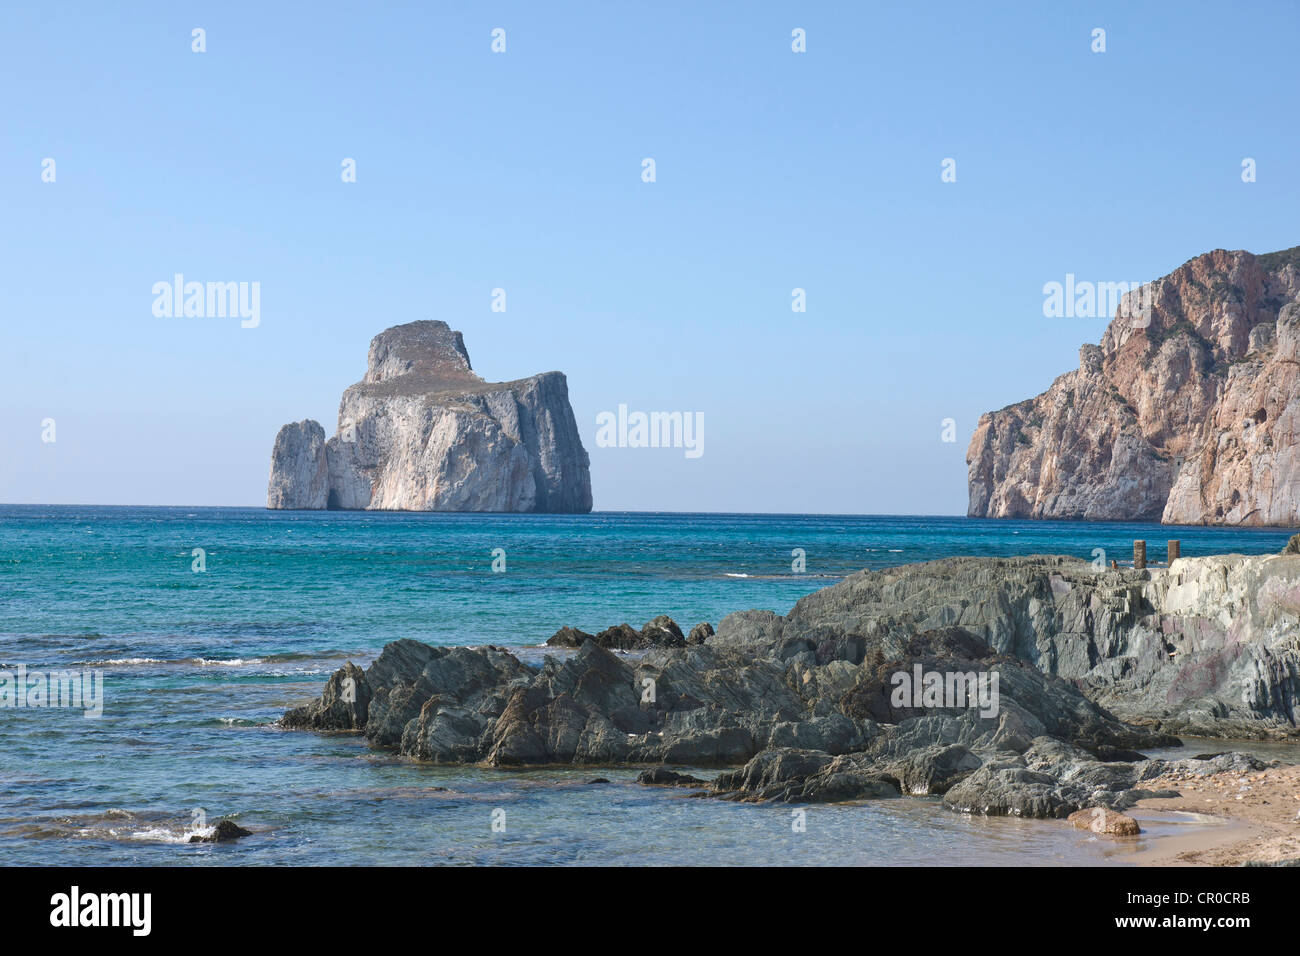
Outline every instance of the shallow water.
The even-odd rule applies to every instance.
[[[67,708],[0,709],[0,863],[193,863],[252,864],[586,863],[995,864],[1121,862],[1093,837],[1058,822],[971,819],[944,811],[935,800],[913,798],[806,809],[806,832],[794,833],[790,809],[689,798],[680,791],[638,787],[632,769],[554,769],[521,773],[420,765],[372,751],[356,738],[280,731],[269,725],[288,707],[316,697],[325,678],[348,657],[365,665],[388,640],[409,636],[432,643],[527,647],[526,659],[541,657],[534,647],[565,623],[592,630],[669,613],[685,627],[751,606],[786,612],[797,598],[854,570],[962,554],[1067,553],[1090,559],[1095,547],[1122,558],[1138,536],[1155,545],[1177,535],[1186,554],[1279,551],[1288,532],[1055,522],[998,522],[951,518],[663,515],[493,516],[265,512],[259,509],[170,509],[0,506],[0,669],[94,668],[103,672],[105,708],[99,720]],[[194,827],[230,815],[256,834],[231,846],[188,845]],[[794,548],[806,551],[807,574],[790,570]],[[1227,749],[1222,741],[1189,745],[1185,754]],[[506,550],[506,572],[491,572],[494,548]],[[492,812],[505,810],[505,832],[492,832]],[[207,571],[193,572],[194,548],[203,548]],[[586,787],[598,775],[613,783]]]

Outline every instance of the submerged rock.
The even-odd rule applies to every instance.
[[[322,426],[309,420],[282,427],[273,447],[267,506],[272,509],[369,509],[376,510],[586,513],[592,509],[589,463],[569,401],[565,376],[556,371],[506,383],[487,383],[473,371],[460,333],[437,321],[421,321],[389,328],[371,341],[364,379],[346,390],[340,403],[337,434],[326,442]]]
[[[663,768],[657,768],[644,771],[638,775],[637,782],[643,785],[697,787],[707,785],[705,781],[691,775],[680,773]]]

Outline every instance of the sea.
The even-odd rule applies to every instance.
[[[852,573],[956,555],[1068,554],[1089,560],[1131,560],[1134,539],[1147,540],[1149,561],[1162,559],[1167,539],[1180,539],[1182,555],[1277,552],[1291,535],[1287,530],[901,516],[611,513],[554,516],[270,511],[258,508],[57,506],[0,506],[0,673],[98,672],[101,713],[74,707],[0,707],[0,865],[946,865],[1121,865],[1183,824],[1155,822],[1141,839],[1119,844],[1055,821],[974,818],[945,811],[936,798],[916,798],[797,808],[687,798],[681,791],[638,786],[635,768],[558,767],[523,771],[427,765],[372,748],[355,736],[286,731],[275,724],[286,709],[316,698],[329,675],[349,659],[365,667],[389,641],[405,637],[439,645],[503,645],[540,664],[545,640],[566,624],[591,632],[668,613],[685,629],[751,607],[786,613],[800,597]],[[253,833],[229,844],[190,843],[227,818]],[[1300,763],[1300,746],[1242,742],[1240,748]],[[708,778],[717,769],[682,767]]]

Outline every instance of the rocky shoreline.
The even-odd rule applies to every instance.
[[[743,801],[828,802],[936,794],[953,812],[1061,819],[1084,810],[1122,812],[1140,801],[1177,798],[1168,781],[1211,774],[1264,772],[1269,765],[1243,754],[1224,754],[1179,760],[1147,760],[1141,750],[1179,745],[1175,735],[1281,737],[1296,735],[1300,687],[1300,556],[1182,558],[1167,569],[1099,571],[1079,559],[1047,555],[1007,559],[957,558],[857,574],[800,600],[788,615],[745,610],[689,634],[662,615],[638,631],[625,624],[591,635],[565,627],[548,643],[568,650],[533,669],[502,647],[432,647],[409,639],[390,643],[367,670],[350,663],[331,677],[320,699],[284,714],[285,728],[362,733],[370,743],[420,760],[504,768],[546,764],[649,765],[643,784],[684,786],[701,796]],[[671,773],[672,765],[725,767],[711,784]]]

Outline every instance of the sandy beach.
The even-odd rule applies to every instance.
[[[1175,798],[1141,800],[1130,813],[1145,825],[1151,819],[1194,823],[1196,814],[1220,825],[1190,827],[1188,834],[1168,837],[1134,855],[1134,863],[1150,866],[1235,866],[1254,861],[1267,863],[1300,858],[1300,766],[1289,765],[1256,772],[1232,771],[1203,776],[1182,772],[1165,775],[1143,784],[1149,790],[1171,789],[1182,794]]]

